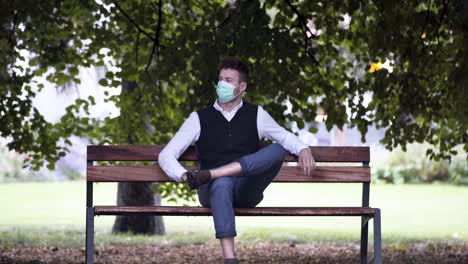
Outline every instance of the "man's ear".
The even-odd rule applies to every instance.
[[[246,82],[242,82],[240,86],[240,92],[244,92],[245,91],[247,87],[247,83]]]

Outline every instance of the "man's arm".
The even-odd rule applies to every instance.
[[[304,143],[294,134],[281,126],[273,119],[269,113],[264,110],[261,106],[259,106],[258,115],[258,124],[260,136],[263,136],[280,144],[287,150],[295,155],[299,155],[300,151],[305,148],[308,148],[308,145]]]
[[[177,182],[182,182],[182,176],[187,170],[179,163],[178,159],[192,143],[198,139],[200,131],[200,126],[198,114],[196,112],[192,112],[188,118],[187,118],[174,136],[164,148],[160,153],[158,159],[159,164],[162,169],[166,174]]]
[[[259,131],[259,136],[262,137],[263,136],[280,144],[287,150],[292,153],[298,156],[299,165],[305,175],[313,175],[315,168],[315,161],[312,154],[310,149],[307,144],[303,143],[296,135],[282,127],[259,105],[257,124]]]

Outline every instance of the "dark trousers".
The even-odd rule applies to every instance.
[[[263,192],[276,176],[280,169],[284,160],[286,151],[280,144],[274,143],[254,153],[243,157],[237,160],[241,165],[242,169],[242,173],[239,177],[229,176],[221,177],[199,187],[198,192],[199,201],[202,206],[211,208],[216,233],[214,237],[219,238],[236,236],[234,207],[241,208],[245,208],[254,207],[262,201],[263,197]]]

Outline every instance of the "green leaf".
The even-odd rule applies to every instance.
[[[314,126],[312,126],[309,128],[309,132],[314,133],[314,134],[318,132],[318,128]]]
[[[105,75],[106,77],[106,78],[111,80],[111,78],[112,80],[114,76],[113,72],[109,71],[108,72],[107,71]]]
[[[33,73],[37,76],[41,76],[48,70],[45,68],[40,68],[38,69]]]
[[[78,75],[79,71],[78,72],[78,67],[74,66],[72,67],[70,67],[69,70],[70,74],[73,75]]]
[[[58,74],[56,81],[57,85],[62,86],[66,83],[71,80],[71,77],[67,75],[62,74]]]
[[[88,96],[88,100],[90,101],[92,105],[95,105],[95,101],[93,96],[89,95],[91,96]]]
[[[98,83],[99,83],[99,85],[103,86],[107,86],[108,84],[107,79],[103,79],[105,78],[101,79],[100,79]]]

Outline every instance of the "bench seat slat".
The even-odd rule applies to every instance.
[[[158,161],[158,155],[164,147],[164,145],[87,145],[87,161]],[[363,146],[349,147],[327,146],[310,146],[311,149],[316,162],[370,162],[370,152],[369,147]],[[198,161],[194,146],[190,146],[181,156],[178,160],[182,161]],[[289,153],[285,156],[285,161],[290,162],[296,162],[298,157]]]
[[[316,166],[316,175],[313,177],[302,175],[296,166],[286,166],[284,164],[280,171],[273,181],[278,182],[370,182],[370,167],[337,166]],[[173,180],[167,176],[159,166],[87,166],[87,181],[96,182],[113,182],[136,181],[167,182],[173,182]],[[186,169],[192,169],[197,168],[192,166],[187,166]]]
[[[355,216],[374,215],[374,208],[366,207],[255,207],[253,208],[234,208],[235,214],[237,216]],[[166,206],[95,206],[95,215],[114,215],[137,214],[165,215],[178,216],[184,215],[187,216],[211,216],[211,209],[203,207]]]

